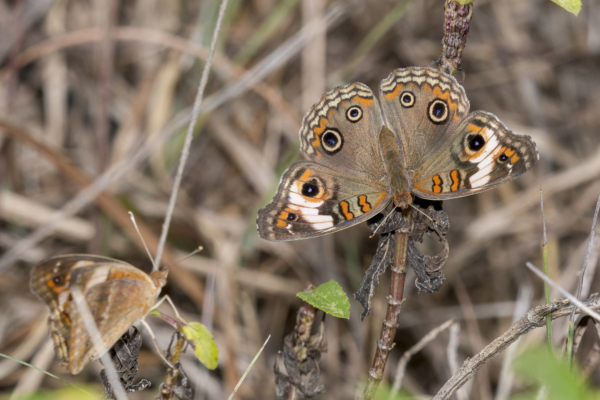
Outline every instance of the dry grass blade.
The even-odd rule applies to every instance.
[[[589,242],[584,261],[579,277],[578,285],[575,297],[580,300],[582,290],[589,259],[594,245],[594,240],[595,236],[598,217],[600,210],[600,195],[597,201],[592,224]],[[574,322],[575,313],[575,309],[570,317],[570,321]]]
[[[77,307],[82,320],[87,331],[92,341],[94,347],[97,353],[101,354],[100,358],[104,367],[109,380],[112,386],[116,400],[127,400],[128,398],[122,384],[119,376],[115,368],[109,355],[107,354],[108,348],[105,348],[100,334],[98,330],[85,298],[79,287],[75,285],[70,288],[72,297]]]
[[[401,387],[408,363],[412,357],[432,341],[436,339],[439,334],[451,326],[454,322],[453,320],[449,320],[430,331],[413,346],[406,351],[402,356],[398,364],[392,388],[388,400],[394,400]]]
[[[193,132],[199,116],[205,89],[208,82],[208,78],[218,38],[226,8],[229,0],[222,0],[216,24],[213,33],[210,47],[194,102],[190,121],[188,127],[177,171],[161,233],[154,263],[156,269],[160,264],[169,229],[170,224],[183,174],[184,169],[188,158],[193,137]]]
[[[235,394],[254,365],[256,361],[261,354],[271,337],[271,335],[269,335],[253,359],[235,387],[233,391],[229,397],[228,400],[232,400]]]
[[[577,309],[579,307],[587,314],[594,318],[598,321],[600,321],[600,314],[587,307],[582,302],[544,274],[532,264],[528,262],[526,266],[539,277],[550,284],[550,285],[556,289],[578,307],[574,307],[573,314]]]

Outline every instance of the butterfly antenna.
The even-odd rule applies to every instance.
[[[376,229],[369,238],[373,238],[379,229],[383,226],[387,219],[391,216],[395,209],[395,208],[385,216],[383,221],[380,223]]]
[[[186,256],[183,258],[177,261],[178,262],[184,261],[185,260],[202,251],[203,250],[203,246],[198,246],[198,248],[191,253]]]
[[[409,204],[413,209],[421,213],[422,214],[431,221],[435,224],[437,223],[428,215],[417,207],[412,204]]]
[[[145,248],[153,266],[153,271],[157,271],[158,269],[154,261],[147,245],[138,227],[134,216],[132,212],[130,210],[128,213],[133,224]]]

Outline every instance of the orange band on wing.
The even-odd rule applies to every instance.
[[[434,182],[433,188],[433,192],[436,193],[441,193],[442,189],[441,184],[442,186],[442,181],[440,176],[439,175],[435,175],[433,178],[433,184]]]
[[[459,187],[460,179],[459,172],[458,170],[454,170],[451,172],[451,176],[452,182],[451,191],[457,191]]]
[[[361,195],[360,197],[359,195],[359,199],[358,203],[364,213],[368,212],[371,210],[371,206],[369,202],[368,204],[367,197],[363,195]]]
[[[347,201],[343,201],[339,203],[340,206],[343,214],[347,221],[354,218],[353,212],[352,214],[349,210],[349,204]]]

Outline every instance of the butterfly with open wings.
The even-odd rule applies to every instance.
[[[397,207],[404,208],[411,204],[413,196],[433,200],[453,199],[485,191],[516,178],[530,169],[539,158],[535,144],[528,136],[514,134],[493,114],[483,111],[469,112],[469,102],[462,86],[451,76],[430,67],[413,67],[394,71],[380,83],[380,106],[369,87],[361,83],[354,83],[334,89],[324,95],[304,117],[300,133],[301,152],[309,160],[294,163],[282,176],[277,192],[271,203],[259,211],[257,223],[259,235],[266,240],[286,241],[317,237],[358,224],[380,213],[392,202]]]

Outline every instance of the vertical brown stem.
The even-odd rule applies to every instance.
[[[406,219],[405,229],[393,232],[394,261],[391,271],[390,290],[387,299],[388,303],[386,315],[382,325],[382,330],[380,338],[377,342],[377,347],[372,366],[369,371],[366,385],[361,400],[372,400],[383,377],[385,368],[389,354],[393,346],[393,342],[398,326],[399,317],[403,300],[403,295],[408,259],[407,255],[408,249],[408,234],[412,218],[412,208],[409,207],[403,212]]]
[[[451,74],[457,71],[461,71],[461,60],[462,52],[466,44],[467,35],[469,31],[470,21],[473,14],[473,4],[461,4],[454,0],[445,0],[444,30],[444,36],[442,40],[442,51],[437,63],[442,71]]]

